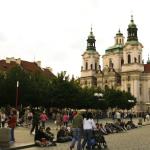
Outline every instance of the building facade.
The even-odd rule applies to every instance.
[[[101,67],[100,62],[100,54],[96,51],[96,47],[95,44],[96,40],[91,29],[90,35],[88,37],[87,42],[87,46],[86,51],[82,54],[83,64],[81,68],[81,74],[80,83],[82,87],[86,87],[84,86],[91,87],[99,87],[102,89],[106,89],[107,87],[129,92],[136,97],[137,101],[137,104],[134,109],[137,111],[145,111],[149,109],[150,99],[150,63],[149,56],[147,62],[145,65],[142,58],[143,46],[139,41],[138,39],[137,32],[138,30],[136,24],[135,24],[132,16],[131,15],[131,20],[128,26],[127,33],[127,40],[125,43],[125,39],[123,35],[119,30],[115,37],[115,41],[114,45],[105,50],[105,54],[102,56],[103,66],[104,67]]]

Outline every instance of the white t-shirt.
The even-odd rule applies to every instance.
[[[5,114],[1,114],[1,119],[2,123],[4,120],[5,122],[6,116]]]
[[[88,119],[88,121],[85,117],[83,121],[83,129],[85,130],[89,129],[93,129],[97,127],[96,126],[95,123],[93,119]]]

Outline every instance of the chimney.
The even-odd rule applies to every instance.
[[[21,59],[19,57],[17,60],[16,58],[16,63],[20,65],[21,63]]]
[[[46,67],[46,69],[50,71],[51,72],[52,72],[52,68],[50,67]]]
[[[15,61],[14,57],[9,57],[11,58],[6,57],[6,63],[10,63],[11,61]]]
[[[36,61],[35,64],[36,62],[37,66],[41,68],[41,61]]]

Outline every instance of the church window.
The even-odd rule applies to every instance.
[[[124,61],[122,57],[121,62],[121,67],[124,63]]]
[[[88,62],[86,62],[86,70],[88,70]]]
[[[109,67],[112,67],[112,59],[110,57],[109,62]]]
[[[130,81],[130,76],[128,76],[128,81]]]
[[[131,56],[132,55],[128,54],[128,64],[132,63],[131,62]]]
[[[85,85],[87,85],[87,81],[85,79]]]
[[[120,40],[120,45],[122,42],[120,38]]]
[[[108,85],[105,85],[105,90],[109,89],[108,88]]]
[[[95,70],[97,70],[97,63],[95,63]]]
[[[91,64],[91,71],[93,68],[93,64]]]
[[[137,60],[136,57],[134,57],[134,61],[136,64]]]
[[[139,88],[140,92],[139,90],[141,96],[142,94],[142,85],[140,85],[140,90]]]
[[[138,61],[140,64],[140,54],[138,57]]]
[[[129,84],[127,87],[127,92],[131,93],[129,92],[131,92],[131,88]]]

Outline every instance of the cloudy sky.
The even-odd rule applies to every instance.
[[[94,34],[96,38],[96,46],[97,50],[101,55],[104,54],[106,48],[114,44],[114,37],[119,28],[126,38],[127,36],[127,27],[130,21],[131,14],[133,14],[135,23],[137,24],[139,41],[143,44],[143,57],[146,63],[150,46],[150,23],[149,19],[150,9],[148,0],[79,0],[0,0],[0,59],[4,59],[7,57],[11,57],[20,58],[31,62],[40,60],[42,63],[42,67],[51,67],[56,75],[59,71],[66,71],[70,75],[74,74],[75,77],[80,76],[80,70],[82,63],[82,55],[86,48],[86,39],[89,34],[91,25],[92,23]]]

